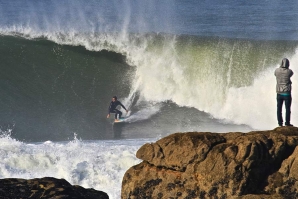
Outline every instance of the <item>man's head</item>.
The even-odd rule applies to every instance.
[[[117,101],[117,96],[114,96],[112,99],[113,103],[115,101]]]
[[[290,64],[288,59],[286,58],[285,57],[282,61],[281,66],[279,67],[284,68],[289,68]]]

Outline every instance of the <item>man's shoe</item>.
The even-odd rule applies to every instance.
[[[285,124],[285,126],[294,126],[291,124]]]
[[[284,124],[279,124],[280,127],[284,126],[282,125]]]

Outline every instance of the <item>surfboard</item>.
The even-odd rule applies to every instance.
[[[124,122],[124,118],[120,118],[119,120],[113,122],[116,123]]]
[[[122,117],[117,120],[119,121],[114,121],[114,123],[121,123],[127,121],[127,120],[131,115],[131,111],[129,111],[126,115],[125,117]]]
[[[124,121],[128,118],[126,117],[122,118],[121,117],[118,121],[114,121],[114,123],[119,123],[126,122]]]

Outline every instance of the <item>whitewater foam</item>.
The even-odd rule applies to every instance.
[[[140,146],[150,140],[142,140],[88,141],[83,141],[76,139],[69,142],[53,142],[49,141],[42,143],[24,143],[17,141],[9,136],[1,136],[0,155],[1,160],[0,165],[0,178],[23,178],[28,179],[46,177],[64,178],[72,184],[82,186],[86,188],[92,188],[106,192],[112,199],[116,199],[120,198],[120,194],[122,178],[126,170],[130,167],[141,162],[134,156]]]

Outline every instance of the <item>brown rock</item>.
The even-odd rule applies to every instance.
[[[195,161],[196,163],[204,160],[207,154],[212,147],[217,144],[225,142],[224,137],[215,134],[209,133],[176,133],[160,140],[153,144],[146,144],[141,147],[136,154],[137,158],[144,160],[153,164],[157,166],[163,166],[168,168],[182,171],[185,170],[187,165]]]
[[[45,177],[45,178],[25,180],[26,179],[7,178],[9,179],[0,179],[0,199],[24,199],[28,198],[33,199],[47,198],[56,199],[109,199],[108,195],[104,192],[91,189],[86,189],[82,187],[75,185],[73,186],[63,179],[57,179],[49,177]]]
[[[294,127],[281,127],[270,131],[258,131],[247,133],[201,133],[197,132],[185,133],[176,133],[159,140],[155,143],[146,144],[140,148],[137,153],[137,157],[145,161],[129,169],[124,176],[122,184],[122,198],[217,198],[237,198],[241,199],[252,198],[293,198],[297,197],[298,179],[298,147],[298,128]]]

